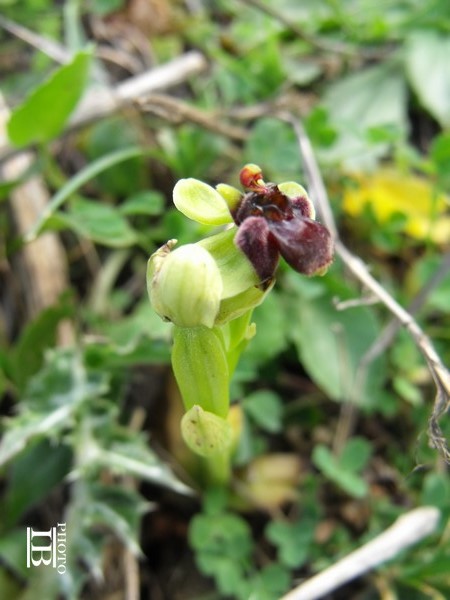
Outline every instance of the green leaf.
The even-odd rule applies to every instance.
[[[46,439],[36,444],[30,445],[11,465],[4,505],[2,511],[4,523],[12,524],[31,507],[47,496],[69,471],[71,460],[71,452],[67,446],[52,447]]]
[[[10,363],[15,384],[22,390],[23,390],[30,377],[36,373],[43,364],[44,356],[44,350],[55,345],[58,325],[62,319],[69,317],[73,312],[73,308],[67,304],[61,304],[60,306],[52,307],[41,312],[34,321],[28,323],[22,331],[19,339],[11,352],[10,359]]]
[[[164,197],[160,192],[151,190],[153,191],[144,191],[138,192],[129,197],[119,208],[121,213],[128,216],[135,215],[158,216],[164,211]]]
[[[21,105],[14,110],[7,125],[8,134],[11,142],[17,146],[21,146],[37,142],[46,142],[58,135],[62,130],[67,120],[83,94],[87,79],[93,50],[89,49],[77,53],[69,64],[62,66],[47,80],[35,89]]]
[[[315,522],[308,519],[304,519],[293,523],[286,521],[271,521],[268,525],[265,532],[267,537],[278,549],[278,556],[281,563],[285,566],[291,568],[296,568],[300,567],[305,563],[309,556],[310,546],[314,538],[315,526]]]
[[[71,202],[70,211],[57,213],[55,222],[60,226],[63,225],[75,231],[81,235],[93,241],[106,246],[117,248],[130,246],[136,243],[137,238],[135,233],[124,217],[122,217],[118,209],[108,205],[95,201],[90,201],[78,198]]]
[[[412,34],[406,44],[405,50],[406,67],[409,80],[421,103],[440,124],[444,128],[450,127],[450,65],[448,58],[450,51],[450,36],[431,31],[421,31],[423,32]]]
[[[258,164],[270,180],[281,181],[291,179],[297,179],[300,171],[300,161],[297,141],[291,127],[285,123],[277,119],[271,118],[263,118],[258,120],[256,124],[251,131],[250,135],[246,143],[244,153],[245,159],[249,162]]]
[[[351,471],[360,471],[365,467],[372,453],[372,446],[368,440],[360,437],[354,437],[349,440],[345,446],[339,458],[339,463],[342,468]]]
[[[30,441],[39,436],[57,436],[73,422],[74,413],[81,404],[106,392],[108,388],[106,373],[87,372],[78,353],[72,350],[50,351],[46,358],[46,363],[43,369],[31,379],[21,405],[23,411],[17,416],[8,422],[8,427],[0,443],[0,467],[23,450]]]
[[[341,465],[326,446],[322,445],[316,445],[313,450],[312,459],[317,468],[321,470],[324,475],[344,490],[348,494],[358,498],[364,497],[368,490],[367,485],[363,479],[357,474]]]
[[[274,289],[265,298],[263,303],[254,311],[253,320],[256,325],[257,337],[250,343],[245,356],[262,363],[275,357],[279,354],[287,347],[288,341],[287,330],[288,332],[288,321],[281,302],[281,297]]]
[[[292,305],[294,326],[292,327],[291,336],[297,348],[299,359],[314,381],[320,387],[333,399],[340,400],[350,397],[355,388],[359,363],[361,358],[375,340],[379,331],[379,326],[373,311],[365,307],[359,307],[338,311],[334,308],[331,295],[327,294],[321,297],[312,299],[303,296]],[[366,381],[355,400],[361,407],[373,407],[376,402],[376,391],[380,389],[383,378],[383,358],[379,358],[370,364]]]
[[[97,470],[106,468],[113,473],[120,475],[129,475],[168,488],[185,495],[191,495],[191,489],[179,480],[148,446],[141,436],[134,435],[134,440],[114,443],[108,448],[102,448],[94,438],[88,440],[92,456],[90,463],[85,466],[89,470]]]
[[[257,391],[246,397],[242,404],[245,411],[259,427],[268,432],[275,433],[281,431],[282,427],[282,417],[283,409],[281,401],[278,395],[270,391]]]
[[[373,160],[386,152],[389,147],[386,143],[375,146],[368,144],[365,133],[375,127],[390,126],[405,133],[407,126],[406,103],[406,87],[403,72],[397,61],[391,61],[348,75],[330,86],[324,96],[324,105],[328,112],[330,123],[336,130],[339,135],[336,141],[330,148],[321,150],[321,156],[328,161],[341,161],[350,167],[359,168],[373,164]]]

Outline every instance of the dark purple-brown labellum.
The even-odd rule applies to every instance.
[[[276,184],[271,183],[265,184],[262,180],[260,185],[255,184],[250,192],[246,193],[233,212],[234,221],[240,227],[234,241],[252,263],[263,285],[273,278],[280,254],[292,268],[303,274],[308,275],[323,271],[332,261],[333,253],[333,245],[331,236],[327,228],[312,219],[311,206],[307,197],[290,198],[281,192]]]

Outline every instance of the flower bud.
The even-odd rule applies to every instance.
[[[212,327],[219,310],[223,286],[220,271],[214,259],[207,250],[196,244],[188,244],[170,252],[170,246],[166,245],[161,249],[152,255],[149,261],[147,275],[147,286],[151,303],[154,309],[163,319],[168,320],[181,327],[196,327],[201,326]]]

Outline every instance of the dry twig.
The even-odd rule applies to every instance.
[[[388,292],[369,272],[365,264],[348,250],[340,239],[321,174],[317,164],[309,138],[300,122],[290,114],[284,114],[279,117],[290,123],[296,134],[308,179],[311,193],[317,204],[318,211],[323,221],[331,232],[335,240],[336,254],[340,256],[346,267],[360,282],[364,286],[384,304],[399,323],[408,330],[416,345],[426,361],[437,391],[431,415],[429,419],[429,435],[432,446],[439,450],[446,462],[450,465],[450,451],[446,440],[440,427],[439,420],[450,409],[450,373],[442,362],[431,341],[426,335],[415,320]]]
[[[415,544],[435,531],[440,518],[440,511],[434,507],[420,507],[400,517],[386,530],[375,538],[325,570],[305,582],[284,596],[281,600],[319,600],[337,588],[376,567],[392,559],[405,549]]]

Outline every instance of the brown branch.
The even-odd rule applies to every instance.
[[[246,129],[236,126],[227,124],[225,120],[217,115],[207,113],[185,102],[167,95],[159,94],[153,94],[138,100],[139,107],[145,111],[158,115],[169,121],[176,123],[181,123],[188,121],[195,123],[208,130],[225,136],[239,142],[245,141],[248,137],[248,133]]]
[[[279,117],[290,123],[296,134],[310,187],[311,195],[317,204],[318,211],[324,223],[330,230],[335,240],[336,253],[342,260],[349,271],[373,294],[384,304],[401,325],[407,329],[426,362],[436,387],[436,395],[431,415],[429,419],[429,435],[432,446],[440,452],[446,462],[450,464],[450,450],[439,423],[440,419],[450,407],[450,373],[442,362],[431,341],[408,311],[403,308],[371,274],[364,263],[347,249],[340,239],[321,174],[317,164],[310,140],[301,123],[290,114],[284,114]]]

